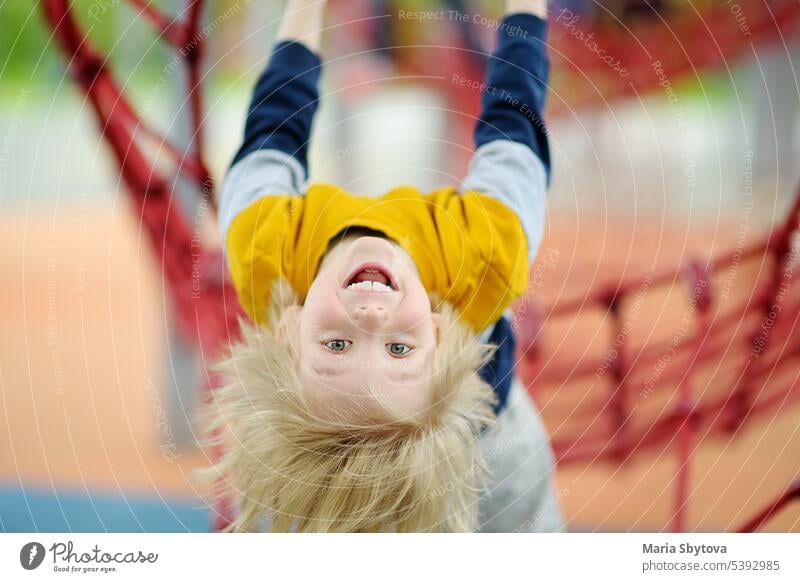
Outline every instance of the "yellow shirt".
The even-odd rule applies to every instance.
[[[525,292],[528,277],[527,242],[518,215],[501,202],[478,192],[459,193],[455,188],[447,187],[425,194],[410,186],[399,187],[380,197],[355,196],[331,184],[315,184],[303,195],[271,195],[258,199],[233,219],[226,238],[226,251],[234,285],[243,308],[254,321],[262,324],[267,317],[272,283],[278,277],[284,277],[303,301],[330,240],[347,227],[364,227],[380,231],[403,247],[415,261],[425,288],[451,303],[477,333],[498,320],[509,305]]]

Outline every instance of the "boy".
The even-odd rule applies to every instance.
[[[306,188],[308,138],[318,99],[319,45],[324,1],[290,0],[269,65],[257,83],[247,118],[244,141],[223,184],[220,200],[220,224],[230,271],[242,306],[257,326],[243,325],[243,339],[221,367],[231,383],[215,392],[216,429],[225,429],[225,453],[219,467],[239,508],[232,530],[315,531],[542,531],[560,529],[560,517],[551,482],[552,453],[534,406],[522,388],[513,383],[514,339],[505,311],[525,291],[529,267],[541,240],[549,165],[548,145],[541,116],[547,77],[545,0],[507,0],[507,14],[498,27],[498,47],[491,62],[475,137],[477,148],[461,190],[450,187],[424,194],[406,185],[377,198],[354,196],[333,185],[315,184]]]

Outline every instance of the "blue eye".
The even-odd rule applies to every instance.
[[[334,339],[323,343],[327,349],[333,352],[343,352],[347,350],[352,344],[352,342],[348,340],[338,339]]]
[[[400,343],[390,343],[385,345],[390,354],[394,356],[404,356],[414,349],[406,344]]]

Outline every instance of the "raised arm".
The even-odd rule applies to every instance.
[[[308,172],[307,156],[312,123],[319,101],[318,84],[321,71],[321,60],[319,56],[320,38],[325,0],[289,0],[268,64],[256,84],[247,114],[243,142],[236,154],[221,190],[219,218],[223,239],[232,220],[238,213],[261,197],[276,194],[297,194],[306,180]]]
[[[549,71],[549,63],[546,50],[547,12],[547,0],[507,0],[505,13],[506,25],[498,36],[498,43],[487,76],[489,82],[495,82],[497,87],[505,89],[520,100],[517,109],[521,110],[523,102],[540,117],[542,111]],[[482,117],[493,114],[494,102],[485,99]],[[530,123],[530,115],[523,109],[522,113]],[[478,130],[485,129],[479,126]]]
[[[486,80],[487,90],[482,97],[482,111],[475,133],[476,148],[497,139],[511,140],[529,146],[549,169],[549,152],[544,125],[541,118],[547,87],[549,64],[546,51],[546,34],[547,26],[544,0],[508,0],[506,15],[498,32],[496,49],[489,63]]]
[[[507,0],[506,13],[497,32],[497,46],[489,61],[484,90],[481,101],[481,113],[474,132],[475,151],[463,189],[480,191],[500,200],[517,213],[527,237],[529,262],[534,259],[542,238],[545,224],[546,190],[550,173],[550,156],[546,129],[542,117],[549,73],[549,64],[546,48],[546,2],[542,0]]]
[[[286,11],[278,32],[276,43],[267,67],[257,82],[250,107],[248,111],[243,144],[234,160],[234,164],[253,151],[275,148],[293,157],[307,170],[307,150],[312,120],[317,108],[319,96],[317,87],[321,71],[321,61],[318,55],[324,2],[319,0],[289,0]]]

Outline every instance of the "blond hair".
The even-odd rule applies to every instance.
[[[255,327],[242,321],[242,338],[218,367],[228,383],[212,392],[207,428],[211,443],[225,451],[210,473],[224,484],[215,495],[237,500],[238,514],[228,531],[307,531],[330,532],[359,531],[473,531],[477,525],[477,506],[484,469],[479,455],[477,437],[493,420],[493,391],[476,372],[491,355],[492,347],[480,344],[471,329],[460,320],[451,306],[432,297],[432,306],[441,314],[439,340],[433,358],[431,376],[432,404],[421,418],[400,418],[380,423],[324,419],[313,413],[303,397],[292,342],[279,341],[274,325]],[[283,311],[297,299],[284,283],[274,288],[269,322],[278,322]]]

